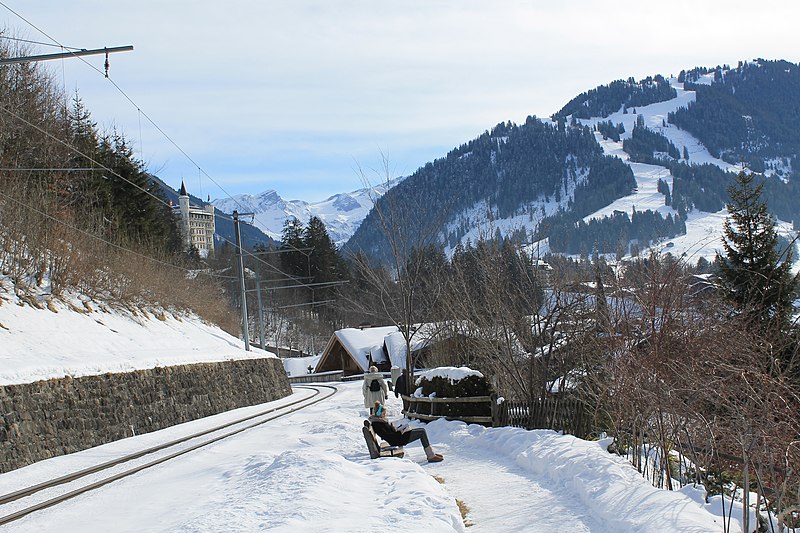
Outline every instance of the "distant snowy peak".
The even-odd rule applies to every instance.
[[[231,198],[213,200],[212,204],[218,209],[227,213],[231,213],[235,210],[242,212],[252,212],[257,213],[272,210],[283,210],[287,209],[287,202],[280,197],[276,191],[272,190],[268,190],[256,195],[247,194],[237,195]]]
[[[350,238],[372,207],[374,200],[381,196],[390,188],[403,179],[399,178],[390,182],[346,193],[336,194],[321,202],[311,203],[301,200],[284,200],[275,190],[268,190],[255,195],[246,194],[238,195],[229,198],[213,200],[212,204],[218,209],[227,213],[237,210],[241,212],[255,213],[254,225],[270,237],[279,240],[286,220],[294,216],[304,224],[313,216],[320,218],[326,225],[331,239],[339,246]]]

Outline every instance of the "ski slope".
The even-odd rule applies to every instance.
[[[733,165],[712,156],[701,142],[690,133],[667,122],[668,114],[695,101],[696,92],[684,90],[684,84],[671,77],[668,81],[677,92],[676,98],[636,108],[625,113],[621,110],[605,118],[578,119],[580,123],[593,128],[599,122],[610,121],[614,124],[622,123],[625,130],[618,143],[611,139],[604,139],[599,132],[595,132],[596,139],[606,155],[619,157],[631,167],[637,183],[637,189],[631,194],[616,200],[602,209],[584,218],[585,221],[612,215],[616,211],[631,213],[634,208],[638,211],[652,210],[664,216],[668,214],[677,215],[675,210],[664,204],[666,198],[656,189],[659,179],[665,181],[673,191],[673,177],[668,168],[664,166],[631,162],[629,156],[623,149],[623,141],[630,138],[638,115],[642,116],[647,128],[666,137],[682,154],[685,147],[689,155],[688,164],[713,164],[728,172],[738,173],[744,168],[739,165]],[[722,251],[723,224],[728,212],[724,209],[715,213],[702,212],[695,209],[687,215],[686,234],[671,239],[667,242],[659,243],[655,248],[668,251],[676,256],[686,258],[695,264],[701,257],[713,262],[717,251]],[[778,221],[778,233],[788,236],[794,234],[791,222]],[[704,82],[710,83],[710,75],[705,75]]]

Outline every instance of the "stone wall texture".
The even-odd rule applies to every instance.
[[[0,474],[50,457],[75,452],[137,434],[146,433],[229,410],[276,400],[292,393],[282,362],[276,358],[263,358],[154,368],[126,373],[114,373],[76,378],[66,377],[27,384],[0,386]]]

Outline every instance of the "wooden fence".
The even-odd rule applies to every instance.
[[[529,429],[551,429],[583,438],[589,436],[593,428],[591,412],[582,401],[573,396],[556,395],[529,402],[525,401],[503,399],[498,402],[497,395],[488,396],[448,398],[415,397],[402,395],[405,407],[404,411],[405,417],[426,421],[430,421],[442,418],[486,425],[494,427],[511,426]],[[363,380],[363,373],[344,377],[341,370],[321,373],[289,377],[290,383],[303,383]],[[462,409],[469,404],[474,404],[474,409]]]
[[[407,407],[404,411],[405,417],[428,421],[444,418],[451,420],[459,420],[469,423],[495,425],[495,417],[491,415],[450,414],[454,405],[462,406],[466,404],[477,404],[472,412],[491,412],[492,397],[487,396],[452,398],[442,398],[418,397],[401,395]]]
[[[532,429],[550,429],[574,435],[580,438],[586,438],[592,432],[592,417],[585,404],[576,397],[568,396],[554,396],[532,401],[498,400],[496,395],[488,396],[456,398],[436,398],[403,396],[407,406],[404,412],[406,417],[429,421],[441,418],[494,426],[511,426]],[[487,415],[451,414],[454,405],[475,404],[474,413],[491,413]]]
[[[342,370],[335,370],[326,372],[307,374],[295,376],[291,376],[288,378],[290,383],[303,383],[322,382],[339,381],[343,382],[363,380],[364,378],[364,374],[357,374],[346,376],[344,376]],[[388,373],[383,373],[385,378],[390,377]]]
[[[319,382],[342,381],[343,379],[343,372],[339,370],[337,371],[333,371],[295,376],[290,376],[288,379],[290,384],[309,383]]]
[[[550,429],[573,435],[580,438],[586,438],[592,432],[592,416],[584,403],[579,398],[572,396],[560,396],[556,395],[532,401],[505,400],[498,407],[498,425],[520,427],[527,429]]]

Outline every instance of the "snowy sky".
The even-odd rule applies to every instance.
[[[275,189],[283,198],[316,201],[364,186],[358,168],[374,183],[384,177],[375,173],[385,155],[393,177],[408,174],[501,121],[522,122],[528,115],[549,116],[577,94],[615,79],[677,73],[684,67],[711,66],[759,57],[800,61],[795,25],[800,16],[800,3],[770,0],[755,3],[742,1],[666,2],[527,1],[415,0],[400,2],[295,0],[290,2],[211,2],[205,1],[74,2],[3,0],[0,4],[0,22],[13,36],[81,48],[133,45],[136,51],[111,55],[110,77],[137,105],[133,105],[110,83],[80,59],[48,62],[48,67],[69,93],[77,89],[101,127],[121,129],[132,140],[151,170],[177,189],[182,178],[193,195],[217,197]],[[51,53],[59,50],[34,44],[33,53]],[[102,71],[102,55],[85,60]]]

